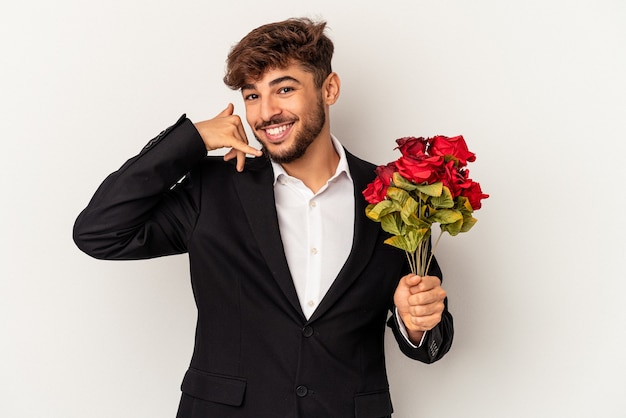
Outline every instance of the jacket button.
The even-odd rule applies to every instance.
[[[305,326],[302,331],[303,335],[307,338],[311,337],[314,333],[313,327],[309,326]]]
[[[306,386],[302,385],[301,385],[296,388],[296,393],[298,397],[305,397],[308,393],[308,389]]]

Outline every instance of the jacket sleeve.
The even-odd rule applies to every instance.
[[[143,148],[139,154],[126,162],[120,169],[109,175],[99,187],[87,206],[76,219],[73,231],[73,239],[81,250],[93,257],[101,259],[141,259],[185,252],[188,239],[197,218],[198,208],[198,187],[194,187],[193,175],[180,182],[207,154],[203,141],[191,121],[183,115],[176,123],[163,131]]]
[[[453,323],[453,318],[448,309],[448,301],[446,297],[444,301],[444,309],[440,323],[426,333],[424,341],[420,346],[416,348],[409,343],[401,332],[397,321],[401,320],[393,313],[387,323],[392,330],[401,351],[408,357],[421,362],[429,364],[439,360],[450,350],[452,344],[454,332]],[[442,272],[434,256],[433,261],[430,267],[428,274],[442,279]]]

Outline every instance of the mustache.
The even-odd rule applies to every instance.
[[[254,129],[259,130],[259,129],[263,129],[269,126],[295,122],[298,119],[288,118],[283,118],[279,117],[277,118],[273,118],[268,121],[264,121],[254,126]]]

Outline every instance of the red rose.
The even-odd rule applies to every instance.
[[[383,182],[385,186],[389,186],[394,172],[398,171],[397,170],[395,162],[391,162],[390,164],[378,166],[375,170],[378,177]]]
[[[402,175],[404,178],[417,184],[431,184],[440,180],[443,173],[443,165],[444,161],[441,156],[437,156],[417,158],[403,156],[396,161],[396,166],[400,175]]]
[[[428,152],[432,155],[439,155],[443,157],[452,157],[452,159],[458,161],[459,166],[463,167],[469,162],[473,162],[476,158],[474,153],[470,152],[464,140],[463,136],[460,135],[455,137],[450,138],[443,136],[435,136],[429,140],[430,147]]]
[[[450,160],[444,166],[444,175],[442,179],[443,185],[449,188],[453,198],[455,198],[461,195],[462,190],[471,187],[472,180],[468,178],[469,171],[465,169],[460,169],[456,166],[455,161]]]
[[[481,200],[489,197],[489,195],[482,192],[481,188],[479,183],[472,181],[469,187],[465,188],[461,191],[461,195],[468,198],[470,204],[473,210],[477,210],[481,208]]]
[[[405,156],[421,156],[425,154],[427,144],[427,140],[422,137],[417,138],[415,137],[404,137],[396,140],[398,147],[395,147]]]
[[[380,202],[384,200],[386,196],[388,186],[384,184],[380,177],[376,177],[372,182],[368,184],[366,188],[362,193],[366,201],[371,204],[375,204]]]

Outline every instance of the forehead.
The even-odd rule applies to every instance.
[[[258,88],[264,86],[272,86],[284,82],[296,82],[305,85],[313,82],[313,74],[305,69],[302,65],[296,64],[291,64],[287,66],[279,68],[268,68],[257,78],[248,78],[242,89]]]

